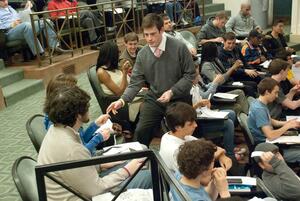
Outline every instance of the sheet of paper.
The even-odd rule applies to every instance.
[[[244,176],[228,176],[225,178],[230,179],[241,179],[242,181],[242,183],[243,185],[247,185],[256,186],[256,178]]]
[[[130,152],[134,150],[135,151],[139,151],[143,150],[143,146],[138,142],[131,142],[129,143],[125,143],[112,146],[106,147],[103,148],[104,152],[103,155],[113,155],[121,153],[126,153]]]
[[[152,189],[128,189],[128,190],[122,193],[116,200],[117,201],[153,201],[153,193]],[[115,197],[114,196],[111,192],[95,196],[92,199],[92,201],[106,201],[111,200]]]
[[[235,86],[242,86],[245,85],[241,82],[233,82],[232,85]]]
[[[201,107],[203,108],[198,108],[197,111],[197,117],[202,118],[213,118],[224,119],[229,113],[230,112],[225,112],[215,111],[211,110],[206,107]]]
[[[300,121],[300,116],[286,116],[286,121],[292,120],[295,119],[298,121]]]
[[[30,22],[31,20],[30,19],[31,9],[24,9],[23,11],[19,11],[18,13],[19,17],[20,18],[22,22]]]
[[[258,157],[263,156],[261,155],[265,152],[261,151],[254,151],[251,153],[251,157]]]
[[[113,124],[110,119],[108,119],[105,124],[102,125],[97,129],[96,134],[97,132],[101,133],[102,130],[107,129],[109,129],[112,133],[113,131],[113,127],[112,129],[113,125]]]
[[[300,144],[300,137],[299,135],[297,136],[282,136],[276,139],[271,141],[267,139],[266,142],[271,143],[289,144]]]
[[[266,60],[266,61],[260,64],[260,66],[264,66],[262,67],[267,69],[269,66],[272,60]]]
[[[215,97],[221,98],[234,100],[237,96],[238,97],[239,96],[235,94],[223,93],[215,93],[214,96]]]

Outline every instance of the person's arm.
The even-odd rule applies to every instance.
[[[252,65],[256,65],[261,63],[262,61],[262,59],[256,55],[253,55],[252,51],[251,50],[248,46],[247,44],[245,45],[244,45],[241,51],[242,55],[244,56],[245,60],[248,63],[246,64]]]
[[[208,31],[206,27],[208,25],[204,25],[201,29],[196,36],[198,41],[199,41],[199,44],[202,45],[207,42],[219,42],[219,43],[223,42],[223,38],[221,37],[219,37],[211,39],[206,39],[208,38],[207,34],[207,30]]]
[[[216,188],[213,180],[212,179],[206,187],[204,187],[205,190],[209,195],[211,199],[212,201],[213,199],[213,201],[217,199],[218,195],[218,192]]]
[[[58,12],[57,12],[53,10],[57,10],[55,3],[52,1],[51,0],[48,4],[48,9],[47,7],[48,11],[52,11],[54,12],[49,12],[49,15],[51,19],[55,19],[58,18]]]
[[[272,126],[270,125],[263,126],[261,127],[262,131],[268,140],[273,140],[279,137],[283,134],[288,130],[292,128],[297,128],[299,126],[299,122],[298,122],[295,120],[288,121],[282,125],[282,123],[278,121],[271,119]],[[277,129],[273,129],[272,125],[273,126],[282,126],[281,127]],[[274,125],[273,124],[274,122]]]
[[[10,6],[8,6],[8,7],[10,11],[11,13],[12,11],[12,15],[14,19],[14,21],[12,22],[7,22],[5,19],[5,21],[1,19],[0,20],[0,29],[7,29],[14,28],[16,25],[21,23],[21,22],[16,11],[17,10],[15,10]]]
[[[216,91],[218,86],[218,83],[212,82],[206,85],[207,86],[207,90],[206,91],[202,91],[201,89],[200,94],[203,99],[207,99],[211,93],[212,96]]]
[[[227,22],[225,26],[226,30],[226,32],[234,32],[235,34],[234,29],[233,31],[236,22],[235,19],[235,17],[230,17],[230,18]]]
[[[126,88],[128,83],[127,82],[127,73],[122,72],[122,80],[120,86],[119,86],[112,80],[110,75],[104,69],[100,68],[97,71],[98,78],[101,83],[102,83],[109,89],[117,96],[121,96]]]
[[[182,62],[180,64],[182,75],[182,77],[172,86],[170,90],[171,90],[173,94],[172,97],[174,99],[182,97],[182,94],[184,94],[191,89],[193,80],[195,79],[195,69],[192,57],[186,46],[182,46],[179,51],[180,51],[178,56],[182,58],[178,59]]]
[[[286,107],[292,110],[294,110],[298,108],[299,106],[300,108],[300,99],[298,100],[292,100],[288,98],[285,98],[287,99],[283,99],[285,100],[281,103],[283,107]]]
[[[277,159],[279,158],[273,157],[269,162],[272,167],[275,174],[273,175],[274,180],[271,180],[267,183],[272,182],[272,191],[281,196],[282,198],[287,196],[288,194],[288,199],[292,199],[295,200],[300,198],[300,180],[298,176],[296,175],[292,169],[288,167],[288,165],[282,160]]]
[[[217,74],[215,70],[212,62],[204,62],[202,66],[201,73],[202,74],[208,79],[211,81],[213,81],[218,74]],[[228,78],[228,74],[226,72],[224,75],[223,73],[224,79],[224,81],[218,84],[222,85]]]
[[[238,60],[236,61],[235,62],[232,66],[232,67],[228,69],[226,73],[229,78],[238,68],[242,66],[242,61]]]
[[[145,79],[142,60],[140,53],[137,56],[136,62],[133,68],[132,74],[130,80],[130,81],[122,96],[121,97],[122,101],[127,102],[127,103],[132,101],[141,88],[145,85]],[[123,105],[124,107],[124,104]]]

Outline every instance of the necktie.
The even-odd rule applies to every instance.
[[[161,50],[158,48],[156,48],[154,52],[154,54],[158,59],[161,55]]]

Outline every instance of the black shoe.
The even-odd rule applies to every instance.
[[[70,53],[74,50],[65,50],[59,47],[57,47],[54,49],[54,53],[55,53],[59,55],[66,53]]]

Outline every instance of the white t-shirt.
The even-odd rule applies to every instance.
[[[160,149],[159,153],[163,160],[166,164],[169,169],[174,173],[178,170],[177,160],[177,156],[179,147],[187,141],[197,140],[197,138],[192,136],[185,136],[185,139],[183,140],[179,138],[169,134],[169,132],[167,133],[165,133],[162,137],[160,145]]]

